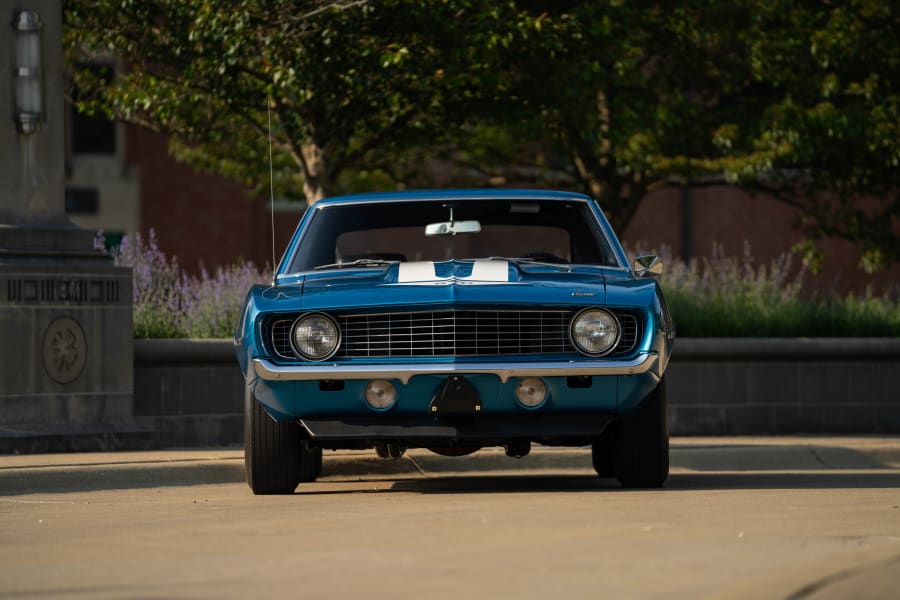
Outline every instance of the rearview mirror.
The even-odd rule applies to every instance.
[[[477,233],[481,231],[481,226],[479,221],[472,220],[470,221],[453,221],[433,223],[426,225],[425,236],[452,235],[459,233]]]

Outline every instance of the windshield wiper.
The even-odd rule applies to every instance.
[[[395,264],[397,264],[401,261],[395,260],[391,260],[367,258],[363,258],[347,262],[341,262],[330,264],[316,266],[313,270],[335,269],[357,267],[363,266],[378,267],[388,267]]]
[[[549,267],[570,272],[574,271],[572,265],[563,263],[557,263],[545,262],[530,258],[518,257],[511,257],[492,256],[483,260],[496,261],[507,261],[519,265],[532,265]]]

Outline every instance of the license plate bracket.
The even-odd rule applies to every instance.
[[[433,416],[471,416],[480,414],[482,407],[481,400],[476,389],[464,376],[451,376],[438,389],[429,406],[429,413]]]

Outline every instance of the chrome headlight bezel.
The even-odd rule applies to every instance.
[[[340,347],[342,339],[342,334],[339,326],[335,319],[324,313],[315,312],[302,315],[296,319],[291,327],[290,336],[291,347],[296,355],[301,358],[312,361],[322,361],[327,360],[336,354]],[[304,323],[313,319],[320,319],[328,324],[333,328],[335,340],[333,345],[328,352],[317,355],[301,350],[297,340],[297,329]]]
[[[615,314],[606,309],[598,307],[588,307],[583,309],[574,315],[570,323],[569,330],[569,339],[575,349],[586,356],[595,357],[601,357],[609,354],[614,351],[621,339],[622,331],[622,326]],[[578,343],[575,331],[577,324],[590,313],[596,312],[606,316],[615,329],[615,334],[612,343],[602,350],[596,351],[592,351],[584,347]]]

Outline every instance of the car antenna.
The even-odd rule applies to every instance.
[[[273,275],[272,279],[274,284],[276,278],[276,271],[277,267],[276,262],[274,212],[275,208],[274,203],[274,174],[272,152],[272,136],[271,113],[271,96],[267,104],[268,130],[268,151],[270,178],[270,217],[271,229],[272,251],[272,265]]]

